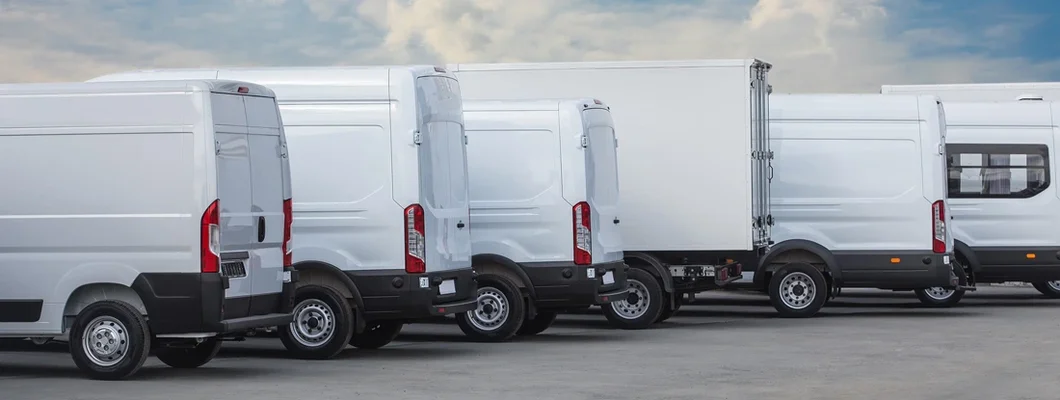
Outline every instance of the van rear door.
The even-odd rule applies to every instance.
[[[592,258],[593,264],[621,260],[623,256],[623,246],[619,224],[619,189],[617,155],[617,142],[611,116],[607,110],[600,108],[590,108],[583,110],[587,140],[586,155],[587,197],[591,212]]]
[[[226,291],[225,318],[235,318],[256,314],[265,314],[277,309],[279,298],[271,295],[282,292],[283,277],[284,199],[289,197],[289,183],[286,178],[286,150],[279,124],[278,110],[273,98],[220,93],[213,93],[211,99],[214,120],[217,167],[217,188],[220,205],[221,239],[221,274],[230,277],[230,286]]]
[[[421,142],[420,151],[421,201],[424,205],[428,272],[467,268],[471,266],[471,243],[469,226],[470,221],[465,140],[461,100],[457,80],[444,76],[422,76],[416,79],[417,92],[422,98],[419,102]]]

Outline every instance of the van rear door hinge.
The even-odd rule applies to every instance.
[[[580,139],[580,144],[582,148],[588,147],[588,140],[587,136],[583,135],[582,135]]]
[[[419,145],[422,143],[422,137],[421,133],[417,130],[413,130],[413,140],[414,144]]]

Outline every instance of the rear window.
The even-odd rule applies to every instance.
[[[1048,146],[1044,144],[1033,145],[1023,144],[949,144],[947,148],[949,198],[1030,198],[1042,192],[1050,185],[1050,174]]]

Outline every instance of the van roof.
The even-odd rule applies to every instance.
[[[1060,103],[1045,101],[1025,101],[997,102],[982,101],[978,102],[948,102],[944,104],[948,126],[1010,126],[1033,127],[1055,127],[1060,121],[1056,121],[1053,116],[1054,110],[1060,110]]]
[[[589,109],[608,109],[607,104],[597,99],[586,97],[580,98],[547,98],[524,100],[490,99],[468,100],[464,100],[462,106],[464,111],[558,111],[561,107],[572,106]]]
[[[225,79],[236,79],[266,86],[278,94],[278,100],[300,100],[307,95],[304,89],[290,91],[292,87],[310,87],[319,86],[322,90],[313,90],[314,95],[321,95],[330,100],[393,100],[391,88],[394,78],[412,81],[419,77],[432,76],[446,77],[456,80],[455,75],[441,66],[425,65],[379,65],[377,66],[321,66],[201,68],[149,69],[130,71],[106,75],[95,78],[89,82],[106,81],[164,79],[214,79],[223,74]],[[342,89],[355,88],[374,88],[370,90],[356,92]]]
[[[1043,89],[1060,88],[1060,82],[1014,82],[1002,83],[970,83],[948,84],[921,84],[899,85],[881,85],[881,93],[890,92],[918,91],[927,90],[957,90],[980,89],[1015,89],[1026,90]]]
[[[112,82],[77,82],[0,84],[0,95],[40,95],[63,94],[100,94],[123,93],[144,93],[164,91],[197,91],[268,97],[276,97],[271,89],[254,83],[232,80],[202,79],[185,79],[183,80],[158,80],[127,82],[120,81]],[[245,91],[239,90],[246,87]]]
[[[454,72],[477,70],[536,70],[559,69],[604,69],[679,67],[722,67],[763,65],[770,69],[772,64],[755,58],[746,59],[698,59],[676,60],[643,61],[639,60],[631,61],[600,61],[566,62],[513,63],[468,63],[448,64],[447,67]]]
[[[781,94],[775,93],[770,96],[770,120],[915,120],[923,120],[919,105],[939,100],[932,95],[895,95],[873,94]]]

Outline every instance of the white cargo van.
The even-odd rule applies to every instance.
[[[772,206],[776,221],[772,234],[777,243],[766,258],[775,266],[780,258],[789,265],[773,272],[770,280],[755,274],[756,287],[766,282],[775,307],[792,316],[811,316],[824,305],[828,291],[856,287],[915,290],[922,296],[933,286],[956,286],[961,275],[952,271],[953,240],[947,221],[944,119],[942,104],[933,96],[888,96],[877,94],[827,94],[797,95],[773,94],[770,106],[771,147],[775,153],[772,195]],[[787,251],[789,247],[800,248],[799,252]]]
[[[623,255],[618,204],[619,193],[615,130],[607,106],[598,100],[584,98],[514,101],[464,101],[464,116],[468,138],[468,159],[472,221],[471,226],[473,265],[478,275],[479,308],[457,316],[461,329],[470,336],[482,340],[505,340],[517,334],[532,335],[545,331],[560,312],[625,299],[627,294],[626,271]]]
[[[294,204],[294,267],[303,274],[296,294],[295,321],[279,332],[286,347],[301,358],[331,358],[349,344],[362,348],[378,348],[394,340],[404,323],[427,317],[465,312],[476,308],[476,285],[471,264],[467,175],[460,86],[451,73],[435,66],[332,67],[248,68],[139,71],[106,76],[97,80],[183,79],[189,76],[244,80],[265,85],[275,91],[289,140],[294,193],[299,193]]]
[[[946,102],[949,204],[952,210],[952,229],[955,239],[957,260],[970,269],[971,281],[975,283],[1030,282],[1040,293],[1060,299],[1060,222],[1060,192],[1052,182],[1052,172],[1057,168],[1053,156],[1060,134],[1060,103],[1040,101],[1014,102]],[[964,291],[935,288],[934,297],[956,303]]]
[[[768,63],[752,59],[731,60],[648,61],[490,64],[461,64],[449,66],[460,81],[465,100],[529,100],[543,98],[599,98],[609,105],[616,129],[622,133],[618,150],[622,215],[620,224],[630,292],[627,299],[602,307],[610,322],[632,329],[669,318],[680,305],[678,297],[720,287],[741,276],[742,266],[755,266],[770,244],[769,182],[768,113]]]
[[[0,338],[67,336],[74,363],[92,379],[121,379],[137,373],[151,350],[162,362],[177,368],[195,368],[216,356],[222,336],[238,336],[251,329],[292,322],[293,287],[289,256],[291,191],[284,133],[272,91],[250,83],[214,80],[122,83],[79,83],[0,85],[0,171],[4,197],[0,208]]]
[[[1028,100],[1060,101],[1060,82],[1015,82],[1011,83],[950,84],[896,85],[881,85],[881,94],[931,94],[937,96],[945,103],[954,101],[971,102],[988,102]]]

